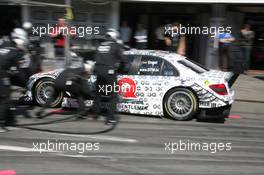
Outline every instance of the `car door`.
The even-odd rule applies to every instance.
[[[162,75],[164,71],[163,70],[164,63],[163,59],[158,57],[146,55],[133,55],[131,59],[131,66],[128,75],[120,75],[118,79],[118,84],[120,88],[119,95],[120,99],[120,103],[118,107],[119,111],[139,114],[154,115],[161,115],[162,107],[160,104],[162,94],[159,94],[162,92],[162,88],[160,80],[162,79],[164,80]]]

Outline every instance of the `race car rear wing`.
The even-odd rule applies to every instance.
[[[239,76],[240,74],[233,73],[233,74],[229,80],[227,80],[228,82],[229,87],[233,87],[232,86]]]

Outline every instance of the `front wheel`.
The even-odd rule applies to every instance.
[[[54,80],[50,78],[45,78],[37,82],[37,83],[34,89],[34,98],[38,105],[43,106],[47,106],[47,103],[50,103],[49,107],[59,107],[63,99],[63,92],[57,92],[54,87]]]
[[[196,97],[192,91],[188,89],[184,88],[174,88],[167,93],[164,98],[163,105],[164,109],[164,113],[168,115],[170,117],[174,119],[183,121],[184,120],[189,120],[193,118],[198,109],[198,101]]]

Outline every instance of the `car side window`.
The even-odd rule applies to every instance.
[[[160,75],[161,71],[161,68],[163,60],[157,57],[151,56],[144,56],[144,54],[141,58],[141,59],[138,71],[137,70],[137,75]]]
[[[130,65],[133,61],[135,57],[135,55],[125,55],[125,57],[128,61],[128,62]]]
[[[171,64],[168,62],[164,60],[163,66],[162,69],[162,75],[165,76],[178,76],[179,74],[175,67]]]
[[[132,75],[136,75],[137,73],[138,68],[140,63],[141,56],[139,55],[125,55],[125,57],[128,61],[129,68],[129,72],[126,74]]]

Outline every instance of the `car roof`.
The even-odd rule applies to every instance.
[[[175,63],[173,62],[181,60],[185,58],[187,58],[178,54],[167,51],[159,50],[144,50],[130,49],[132,50],[125,51],[124,54],[127,55],[142,55],[155,56],[160,57],[170,62]]]

